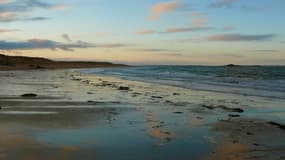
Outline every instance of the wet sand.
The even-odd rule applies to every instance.
[[[118,79],[113,77],[84,75],[74,70],[32,70],[28,71],[0,71],[0,80],[0,159],[83,159],[87,160],[102,159],[159,159],[228,160],[277,160],[285,158],[285,131],[282,126],[285,122],[285,100],[269,98],[199,91],[154,84]],[[21,95],[33,92],[36,96],[26,97]]]

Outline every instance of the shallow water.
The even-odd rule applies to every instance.
[[[88,69],[79,70],[81,72],[91,74],[95,74],[108,75],[131,80],[141,81],[174,86],[185,88],[219,92],[230,93],[259,96],[280,98],[285,99],[285,66],[248,66],[234,67],[212,66],[140,66],[138,67],[110,68]]]

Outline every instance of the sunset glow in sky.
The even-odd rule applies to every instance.
[[[285,0],[279,0],[153,0],[0,0],[0,54],[45,57],[60,60],[107,61],[119,63],[140,64],[198,64],[215,65],[232,63],[239,64],[252,64],[285,65],[285,35],[284,31],[285,25]]]

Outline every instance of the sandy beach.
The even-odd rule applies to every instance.
[[[259,97],[192,90],[149,83],[125,80],[117,78],[97,75],[86,75],[74,70],[39,70],[17,71],[0,71],[0,86],[1,90],[0,97],[0,159],[85,159],[128,159],[167,159],[236,160],[277,160],[285,158],[285,132],[284,128],[285,100]]]

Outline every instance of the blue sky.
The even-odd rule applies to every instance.
[[[284,32],[285,24],[284,18],[285,0],[159,0],[61,0],[0,0],[0,50],[0,54],[17,55],[36,56],[62,60],[83,60],[106,61],[135,64],[206,64],[215,65],[231,63],[242,64],[256,64],[281,65],[285,64],[284,46],[285,42]]]

